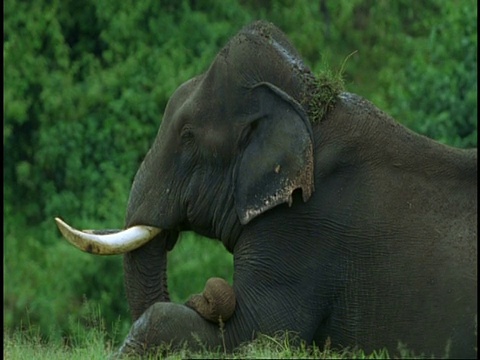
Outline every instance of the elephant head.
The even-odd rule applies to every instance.
[[[221,240],[229,251],[233,251],[236,239],[246,225],[259,215],[282,203],[292,204],[292,195],[295,190],[301,190],[303,201],[308,200],[314,190],[313,179],[313,138],[310,113],[311,96],[311,85],[315,78],[283,33],[269,23],[256,22],[242,29],[220,52],[205,73],[186,82],[177,89],[168,103],[157,136],[136,175],[130,193],[125,222],[125,231],[118,234],[123,241],[104,239],[100,235],[77,232],[59,222],[63,233],[72,243],[86,251],[100,253],[125,253],[124,264],[126,291],[133,319],[137,319],[154,302],[167,300],[165,253],[174,246],[178,231],[189,230]]]

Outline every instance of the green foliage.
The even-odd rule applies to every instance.
[[[255,1],[251,0],[199,1],[148,0],[140,1],[87,0],[82,2],[41,0],[31,3],[7,0],[4,5],[4,105],[4,257],[5,280],[4,312],[6,329],[35,327],[43,337],[57,338],[75,336],[91,326],[85,315],[98,306],[102,311],[106,331],[118,339],[124,337],[129,325],[129,316],[123,288],[122,259],[118,257],[96,257],[79,252],[62,240],[52,219],[59,215],[79,228],[118,228],[122,226],[131,181],[156,134],[168,98],[181,83],[206,69],[218,51],[242,26],[255,19],[268,19],[285,31],[315,73],[320,73],[328,63],[334,73],[343,72],[346,88],[363,96],[415,130],[449,144],[464,147],[475,145],[477,140],[476,2],[472,0],[441,1],[375,0],[322,1],[284,0]],[[232,280],[232,257],[216,242],[186,234],[169,257],[169,282],[172,299],[183,302],[190,294],[200,292],[209,276],[218,276]]]
[[[477,52],[477,15],[472,9],[472,2],[442,2],[437,10],[445,20],[441,22],[434,21],[430,18],[425,18],[418,22],[427,29],[421,39],[416,38],[415,51],[411,50],[411,61],[405,63],[402,75],[397,77],[397,82],[389,80],[388,95],[397,105],[392,107],[391,114],[395,117],[402,118],[407,126],[418,132],[445,143],[460,147],[475,147],[477,143],[477,66],[476,62]],[[384,71],[382,75],[386,77],[391,76]]]

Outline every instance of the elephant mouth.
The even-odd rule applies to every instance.
[[[151,240],[162,231],[162,229],[150,226],[140,225],[131,227],[124,230],[86,230],[80,231],[70,226],[59,218],[55,218],[56,223],[62,235],[73,245],[84,252],[100,255],[113,255],[124,254],[139,248]]]

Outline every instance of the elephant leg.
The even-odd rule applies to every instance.
[[[222,278],[213,277],[207,280],[204,291],[200,294],[192,295],[185,305],[195,310],[205,319],[214,323],[226,322],[234,313],[236,302],[235,294],[232,286]]]
[[[213,350],[217,349],[222,346],[221,330],[218,324],[206,321],[194,310],[184,305],[167,302],[160,302],[152,305],[133,324],[123,344],[113,358],[120,358],[131,355],[142,356],[153,354],[164,346],[170,350],[179,349],[186,345],[191,351],[199,351],[206,348]]]
[[[114,358],[131,355],[139,356],[158,355],[160,350],[177,350],[185,347],[192,351],[201,351],[206,349],[212,351],[224,350],[231,351],[242,343],[254,339],[259,333],[267,335],[276,335],[280,331],[287,331],[295,337],[289,340],[292,347],[300,344],[299,340],[304,340],[310,343],[315,329],[318,325],[316,309],[312,309],[304,312],[292,311],[292,306],[288,301],[284,302],[277,301],[271,299],[282,299],[281,292],[268,296],[254,291],[255,298],[237,297],[237,304],[232,317],[225,324],[221,324],[206,320],[195,310],[185,305],[168,302],[158,302],[151,306],[134,322],[129,333]]]

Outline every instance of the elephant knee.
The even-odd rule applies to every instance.
[[[191,296],[185,305],[196,311],[200,316],[209,321],[214,323],[225,322],[233,315],[235,309],[236,301],[234,290],[224,279],[218,278],[211,278],[207,280],[203,293]]]
[[[193,309],[184,305],[167,302],[160,302],[152,305],[134,322],[127,337],[116,355],[124,356],[133,355],[144,355],[155,354],[164,350],[175,350],[187,346],[193,350],[201,350],[205,344],[209,344],[214,348],[220,345],[218,333],[218,327],[207,321]]]

